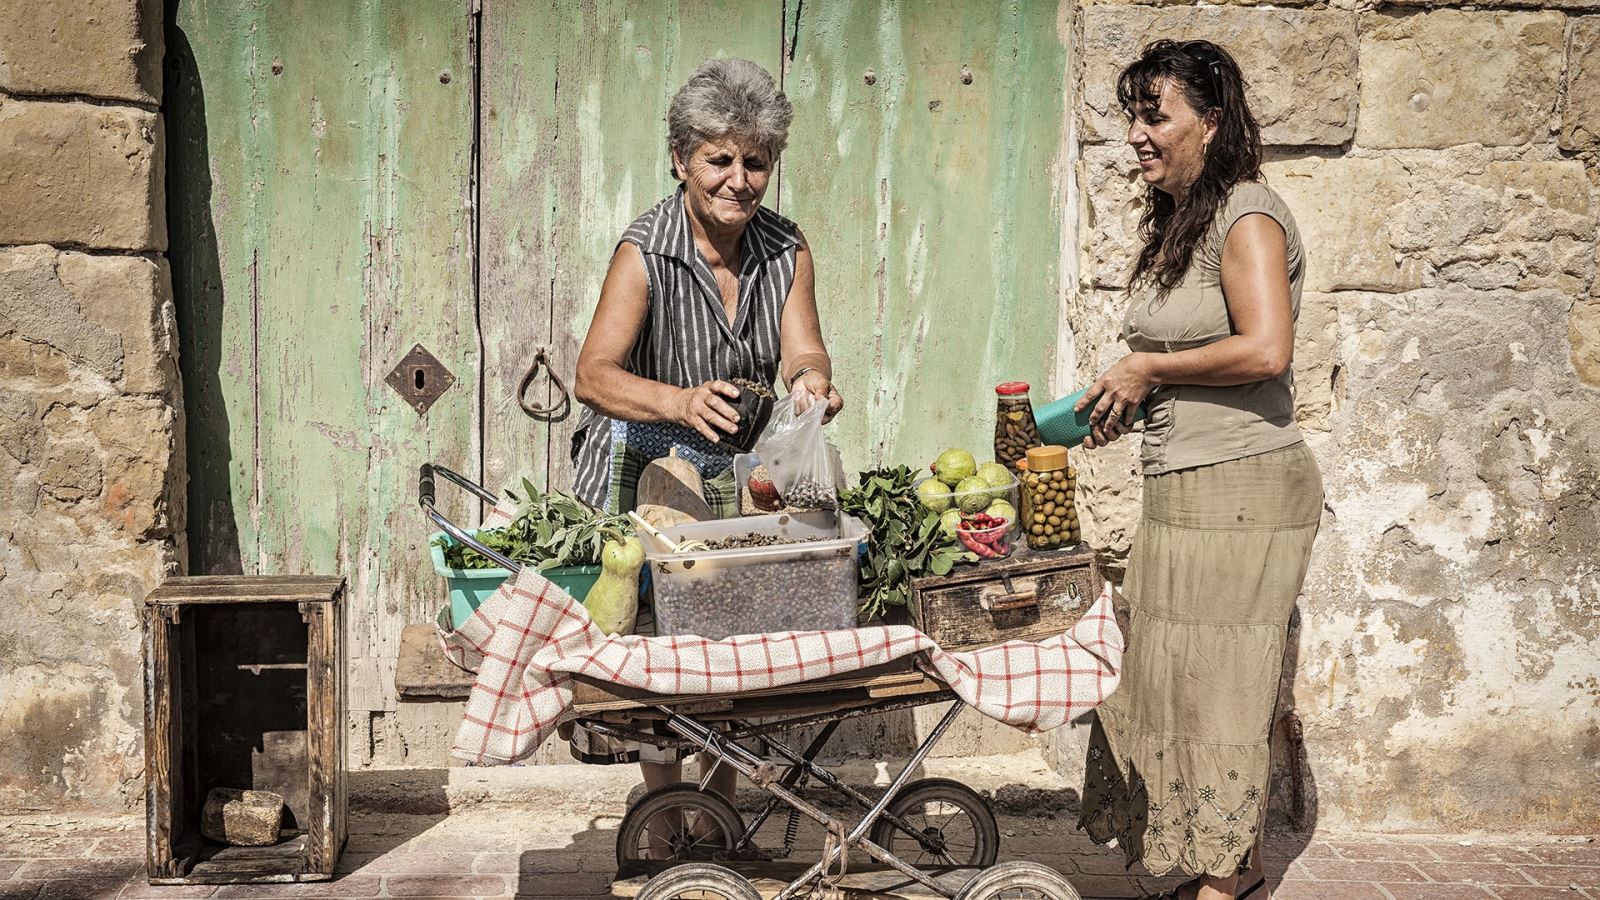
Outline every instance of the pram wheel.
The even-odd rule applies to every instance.
[[[1008,861],[988,868],[976,875],[956,896],[955,900],[1081,900],[1080,895],[1065,878],[1053,869],[1037,863],[1022,861]]]
[[[918,833],[914,837],[886,819],[880,818],[871,829],[871,841],[915,866],[956,866],[986,868],[994,864],[998,854],[999,832],[993,812],[982,796],[960,782],[943,778],[931,778],[910,782],[886,809],[908,823]]]
[[[651,878],[636,896],[637,900],[762,900],[760,892],[746,879],[727,868],[707,863],[687,863],[670,869]]]
[[[681,861],[727,859],[745,830],[740,815],[730,802],[718,794],[701,791],[684,783],[660,787],[647,793],[626,813],[620,826],[617,845],[617,859],[620,866],[639,861]]]

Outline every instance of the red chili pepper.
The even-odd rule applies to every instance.
[[[982,558],[997,558],[998,555],[994,549],[982,543],[967,533],[958,531],[958,536],[963,544],[972,551],[976,553]]]

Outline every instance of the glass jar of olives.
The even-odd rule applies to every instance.
[[[996,422],[994,436],[994,451],[996,461],[1020,475],[1018,464],[1029,448],[1042,445],[1028,393],[1031,386],[1024,382],[1008,382],[996,386],[997,404]]]
[[[1076,472],[1069,466],[1067,449],[1057,444],[1027,449],[1024,469],[1020,474],[1023,530],[1029,547],[1034,550],[1049,550],[1071,545],[1079,540],[1079,524],[1075,506]]]

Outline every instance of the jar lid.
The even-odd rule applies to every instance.
[[[1058,445],[1048,445],[1031,448],[1026,451],[1026,460],[1029,471],[1037,472],[1042,471],[1049,471],[1066,468],[1068,461],[1067,447]]]
[[[996,386],[995,391],[997,395],[1006,396],[1020,395],[1028,393],[1030,387],[1028,383],[1019,381],[1013,381],[1000,384]]]

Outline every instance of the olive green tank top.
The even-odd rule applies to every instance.
[[[1279,377],[1237,386],[1161,385],[1146,400],[1147,416],[1141,458],[1145,475],[1152,475],[1237,459],[1289,446],[1303,440],[1294,420],[1294,390],[1291,370]],[[1131,291],[1121,335],[1133,352],[1172,352],[1206,345],[1234,334],[1221,286],[1221,261],[1224,242],[1232,226],[1246,214],[1262,213],[1276,220],[1285,231],[1293,316],[1298,319],[1305,267],[1303,248],[1294,218],[1280,196],[1265,184],[1250,182],[1237,184],[1215,217],[1208,234],[1198,244],[1184,278],[1165,298],[1159,298],[1153,285],[1143,284]]]

